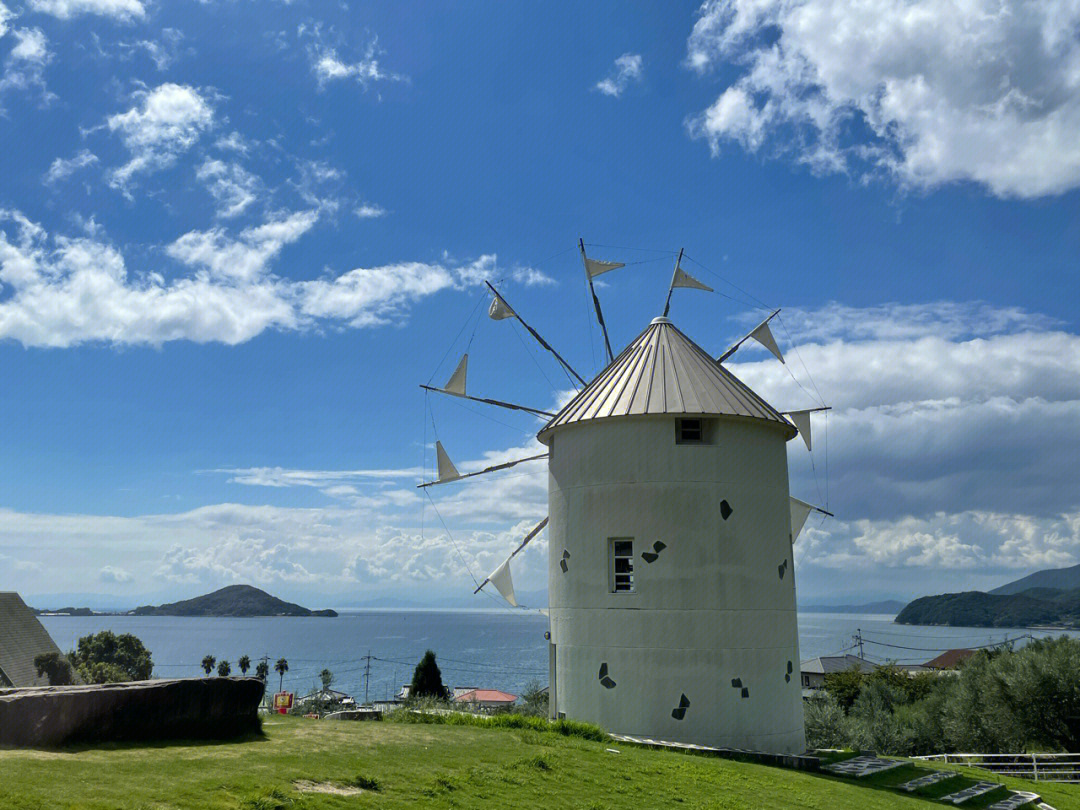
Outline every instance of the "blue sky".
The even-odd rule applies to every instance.
[[[627,262],[599,289],[616,349],[660,311],[676,250],[686,248],[685,268],[719,293],[676,292],[672,317],[691,337],[717,352],[757,322],[756,301],[781,307],[787,369],[756,349],[741,350],[730,367],[782,409],[813,405],[813,385],[830,405],[828,465],[821,420],[814,455],[791,443],[792,493],[836,510],[839,519],[810,526],[797,549],[801,598],[834,601],[993,586],[1034,569],[1080,562],[1080,503],[1073,462],[1080,450],[1080,343],[1075,305],[1080,248],[1078,14],[1062,3],[986,3],[980,14],[943,4],[786,0],[661,4],[358,3],[100,0],[0,0],[0,430],[0,586],[35,596],[70,594],[113,605],[178,596],[242,580],[306,602],[342,605],[379,597],[459,599],[546,510],[542,464],[433,495],[453,537],[413,487],[435,430],[463,469],[529,453],[536,419],[426,398],[416,384],[443,381],[468,343],[471,392],[552,408],[570,386],[512,323],[484,319],[483,278],[498,279],[509,300],[587,376],[599,369],[601,343],[586,306],[578,236],[596,257]],[[515,576],[524,591],[543,587],[543,540],[524,554]]]

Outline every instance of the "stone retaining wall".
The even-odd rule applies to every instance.
[[[213,678],[155,680],[114,684],[10,689],[0,689],[0,746],[53,746],[76,742],[194,738],[228,738],[259,730],[257,710],[264,691],[264,683],[256,678]]]

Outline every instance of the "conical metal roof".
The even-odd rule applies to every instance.
[[[788,440],[796,435],[796,430],[783,416],[679,330],[666,318],[656,318],[619,356],[561,410],[540,432],[538,437],[542,442],[550,431],[569,424],[596,419],[625,416],[655,414],[720,415],[759,419],[783,425],[788,431]]]

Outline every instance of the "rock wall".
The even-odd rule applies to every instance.
[[[264,683],[256,678],[214,678],[155,680],[114,684],[12,689],[0,690],[0,746],[54,746],[77,742],[195,738],[227,738],[257,731],[260,726],[257,711],[264,692]]]

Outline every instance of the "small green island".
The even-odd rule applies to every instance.
[[[86,608],[64,608],[53,611],[34,610],[37,615],[91,616],[96,615],[167,616],[200,617],[337,617],[337,612],[331,609],[313,610],[275,597],[251,585],[232,585],[198,597],[157,606],[148,605],[138,607],[131,611],[99,612]]]
[[[1080,565],[1067,568],[1040,571],[987,592],[973,591],[922,597],[911,602],[900,611],[895,620],[898,624],[978,627],[1050,627],[1070,629],[1080,628]]]

